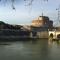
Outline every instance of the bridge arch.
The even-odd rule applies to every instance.
[[[50,33],[50,37],[54,38],[53,37],[53,33]]]

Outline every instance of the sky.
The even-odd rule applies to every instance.
[[[60,2],[60,0],[48,0],[48,2],[45,0],[35,0],[31,3],[33,4],[29,6],[28,3],[30,2],[26,2],[23,0],[16,0],[14,3],[14,5],[16,9],[14,11],[12,8],[11,3],[12,5],[11,0],[7,0],[7,2],[4,1],[6,0],[2,0],[0,3],[0,21],[2,21],[6,23],[13,24],[26,25],[27,25],[31,24],[32,20],[33,20],[38,17],[42,15],[42,11],[44,16],[48,16],[50,19],[51,20],[55,23],[53,24],[56,25],[58,24],[58,19],[57,21],[58,17],[58,10],[57,12],[56,8],[59,8]],[[27,1],[28,1],[29,0],[27,0]],[[28,6],[27,7],[27,5],[28,5]]]

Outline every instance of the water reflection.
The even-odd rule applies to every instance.
[[[11,45],[9,43],[5,42],[0,42],[0,46],[2,45],[6,46],[4,45]]]
[[[52,40],[48,40],[48,45],[60,45],[60,40],[54,40],[56,41]]]
[[[45,39],[38,39],[36,40],[24,41],[10,42],[1,42],[3,43],[0,42],[1,45],[2,43],[3,46],[0,45],[0,56],[0,60],[60,60],[60,41],[52,41]]]

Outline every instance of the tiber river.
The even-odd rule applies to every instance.
[[[9,42],[0,42],[0,60],[60,60],[60,42],[56,41],[54,41],[52,42],[45,39],[40,39],[36,40],[35,41],[33,40],[27,41],[23,41]]]

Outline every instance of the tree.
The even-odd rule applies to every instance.
[[[33,0],[22,0],[26,3],[27,3],[26,7],[27,6],[33,5],[31,4],[35,1]],[[16,9],[14,5],[15,1],[19,1],[20,0],[10,0],[12,3],[12,9],[15,10]],[[0,2],[3,1],[5,1],[7,4],[7,1],[9,1],[9,0],[5,0],[0,0]],[[42,0],[45,1],[49,1],[47,0]]]

